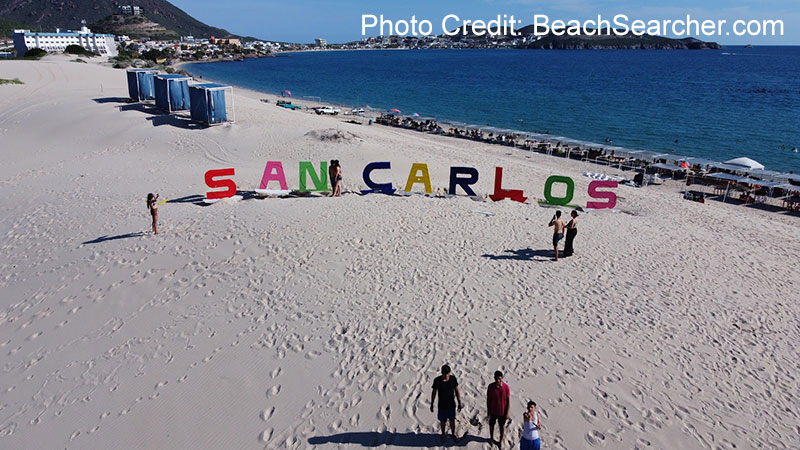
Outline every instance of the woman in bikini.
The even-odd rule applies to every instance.
[[[334,187],[332,197],[340,197],[342,192],[342,169],[340,164],[338,160],[334,160],[332,168],[333,182]]]
[[[152,230],[155,235],[159,234],[157,226],[158,218],[158,210],[157,203],[159,196],[158,194],[149,193],[147,197],[147,205],[152,217]]]

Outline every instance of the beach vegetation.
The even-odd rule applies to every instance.
[[[71,62],[82,63],[86,64],[87,62],[87,61],[80,58],[75,58],[77,59],[70,60]]]
[[[44,49],[42,49],[37,47],[33,47],[35,48],[28,49],[24,56],[26,58],[33,58],[38,59],[48,54],[47,53]]]
[[[0,78],[0,85],[23,85],[24,83],[17,78],[11,79],[4,79]]]
[[[141,57],[146,60],[154,62],[158,62],[159,60],[163,60],[171,57],[172,53],[171,49],[157,50],[159,49],[150,49],[143,53],[142,53]]]
[[[64,53],[73,55],[77,55],[91,57],[99,56],[98,54],[90,51],[79,45],[73,45],[69,45],[65,48]]]

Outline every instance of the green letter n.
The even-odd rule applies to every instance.
[[[299,164],[299,191],[328,191],[328,172],[327,161],[320,161],[320,172],[319,176],[314,170],[314,167],[310,161],[301,161]],[[307,189],[307,175],[310,175],[315,189]]]

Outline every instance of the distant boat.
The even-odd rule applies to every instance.
[[[752,44],[748,44],[744,47],[747,48],[753,48],[753,45]]]

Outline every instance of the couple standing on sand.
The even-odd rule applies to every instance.
[[[434,403],[438,394],[439,398],[438,407],[438,417],[441,429],[441,438],[443,442],[446,435],[446,425],[449,420],[453,439],[459,441],[455,431],[456,399],[458,400],[458,412],[463,408],[458,383],[449,366],[444,364],[441,369],[442,375],[434,379],[430,410],[434,412]],[[503,375],[502,371],[495,371],[494,376],[494,382],[488,386],[486,399],[491,443],[496,444],[501,448],[504,437],[505,426],[508,419],[510,407],[510,388],[503,380]],[[529,401],[527,405],[527,410],[523,415],[523,434],[520,444],[520,450],[536,450],[540,449],[539,431],[541,424],[535,402]],[[499,430],[499,441],[494,441],[494,427],[497,423]]]
[[[338,160],[331,160],[329,168],[329,177],[331,184],[332,192],[331,197],[340,197],[342,192],[342,169],[340,164]]]
[[[566,238],[563,256],[568,257],[573,255],[573,241],[577,233],[577,227],[578,213],[574,209],[571,213],[571,220],[567,225],[561,218],[561,211],[558,209],[548,225],[550,227],[554,227],[553,242],[555,256],[553,260],[558,261],[558,243],[564,236],[564,232],[566,229]]]

